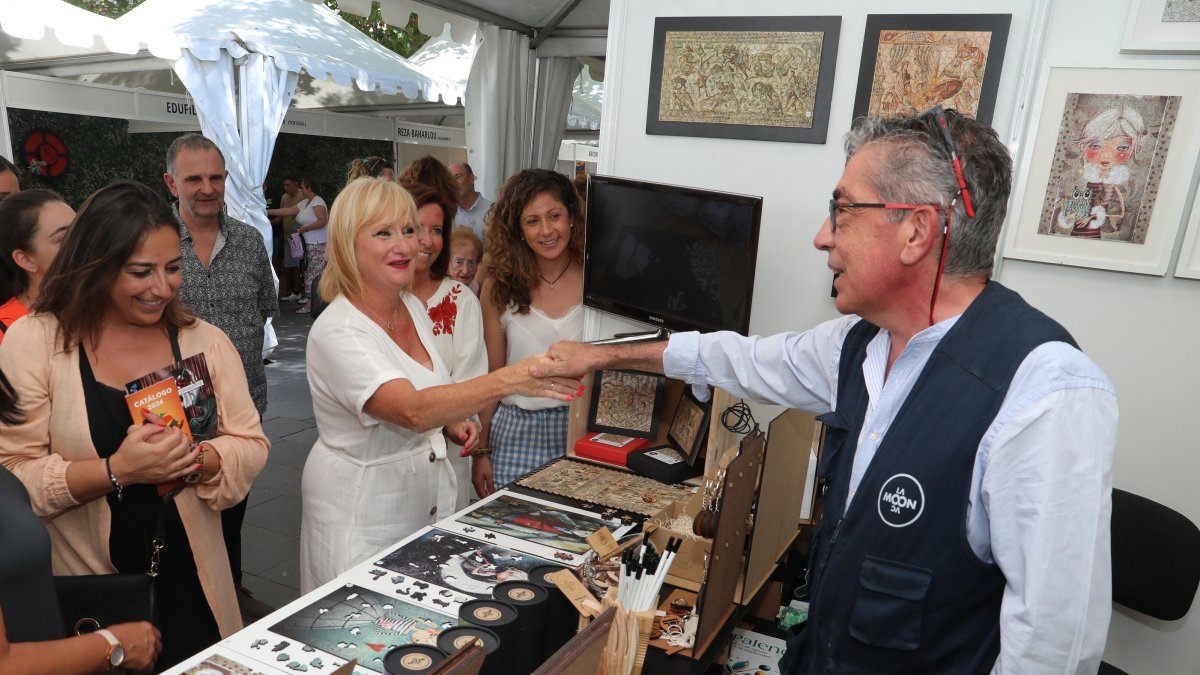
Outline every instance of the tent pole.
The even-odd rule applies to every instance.
[[[536,138],[539,134],[541,107],[539,103],[540,89],[540,68],[542,59],[534,57],[533,88],[533,98],[531,108],[531,114],[527,131],[528,140],[524,167],[529,168],[534,167]]]
[[[19,165],[14,153],[13,149],[7,104],[7,94],[8,88],[7,71],[0,71],[0,141],[3,145],[0,151],[5,157],[10,159],[14,165]]]

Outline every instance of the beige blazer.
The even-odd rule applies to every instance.
[[[78,348],[62,351],[56,318],[43,314],[32,314],[13,324],[0,345],[0,368],[12,382],[26,420],[22,425],[0,427],[0,461],[22,481],[30,495],[34,511],[43,519],[51,535],[53,571],[57,575],[103,574],[116,572],[108,551],[111,515],[106,499],[98,498],[80,505],[67,489],[66,470],[71,461],[98,458],[88,427],[85,401],[78,363]],[[223,638],[241,629],[242,625],[221,527],[220,511],[241,502],[266,461],[269,446],[250,395],[240,358],[224,332],[201,320],[193,327],[179,331],[180,351],[185,357],[204,352],[217,397],[218,436],[209,442],[221,459],[221,470],[211,479],[181,492],[175,500],[193,552],[200,581]],[[148,364],[148,370],[164,364]]]

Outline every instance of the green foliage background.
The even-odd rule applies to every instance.
[[[46,187],[57,191],[76,209],[92,192],[117,179],[132,179],[145,183],[170,198],[162,179],[167,149],[178,133],[129,134],[126,120],[10,108],[8,112],[13,143],[13,157],[22,165],[21,143],[32,130],[44,128],[57,134],[67,146],[70,164],[66,173],[56,178],[42,178],[25,171],[21,180],[22,188]],[[313,177],[321,187],[320,195],[330,204],[341,189],[352,158],[375,155],[392,158],[392,143],[385,141],[334,138],[281,133],[278,137],[268,175],[268,185],[277,193],[284,173]]]

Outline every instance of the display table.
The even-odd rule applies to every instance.
[[[554,563],[569,567],[578,566],[589,547],[583,538],[603,525],[620,537],[636,526],[539,496],[503,489],[380,552],[375,558],[363,561],[325,585],[305,595],[166,672],[171,673],[260,673],[274,675],[302,672],[330,673],[353,658],[359,660],[354,672],[363,675],[377,675],[383,671],[383,658],[392,647],[413,642],[433,644],[441,630],[459,624],[458,612],[463,603],[492,597],[494,583],[524,576],[531,568]]]
[[[384,657],[393,647],[413,643],[433,645],[442,630],[459,625],[462,604],[490,598],[496,583],[524,578],[531,569],[552,564],[578,569],[590,547],[584,537],[605,526],[618,538],[646,524],[648,530],[661,526],[648,518],[648,512],[669,506],[674,514],[685,501],[693,506],[701,500],[678,486],[637,484],[646,480],[627,473],[603,477],[613,488],[582,501],[565,495],[591,494],[580,486],[590,478],[574,459],[557,459],[520,480],[543,487],[539,491],[515,484],[421,530],[167,672],[172,673],[258,673],[276,675],[300,672],[330,673],[355,658],[357,675],[382,674]],[[720,519],[712,540],[701,540],[691,547],[696,567],[682,566],[677,579],[669,574],[666,581],[704,594],[695,649],[674,657],[652,647],[647,654],[643,673],[703,673],[723,647],[733,627],[795,537],[800,508],[792,477],[805,475],[806,466],[796,466],[797,457],[808,460],[808,443],[817,443],[813,418],[795,418],[792,411],[781,416],[772,427],[788,422],[787,433],[779,433],[775,446],[784,448],[769,454],[761,433],[749,435],[721,478],[727,515]],[[751,520],[751,502],[757,499],[760,514]],[[620,494],[619,504],[596,504]],[[545,472],[555,462],[563,463],[560,472]],[[666,529],[651,536],[665,539]],[[667,586],[661,598],[675,589]]]

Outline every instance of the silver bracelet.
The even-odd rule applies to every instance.
[[[123,487],[118,480],[112,470],[110,461],[112,456],[105,457],[105,466],[109,480],[116,490],[118,503],[119,502],[123,501]]]

